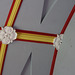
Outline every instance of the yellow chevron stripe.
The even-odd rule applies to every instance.
[[[29,40],[33,41],[37,41],[44,42],[53,43],[54,38],[57,38],[53,36],[40,35],[38,34],[31,34],[27,33],[17,32],[18,36],[17,35],[17,39]]]
[[[4,56],[6,48],[6,45],[4,44],[1,45],[0,57],[0,74],[1,72],[2,67]]]
[[[8,22],[7,25],[8,26],[12,26],[14,20],[16,15],[21,2],[21,0],[16,0],[13,8]],[[0,58],[0,75],[1,75],[1,73],[3,61],[6,48],[6,45],[4,44],[1,45]]]
[[[7,26],[12,26],[14,20],[16,15],[21,2],[21,0],[16,0],[11,14],[9,20],[7,24]]]

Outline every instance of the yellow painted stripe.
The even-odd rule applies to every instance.
[[[17,39],[29,40],[33,41],[37,41],[44,42],[53,43],[54,38],[57,38],[53,36],[40,35],[38,34],[31,34],[27,33],[17,32],[18,36],[17,35]]]
[[[13,8],[8,22],[7,25],[8,26],[12,26],[13,23],[16,15],[21,2],[21,0],[16,0]]]
[[[6,48],[6,45],[4,44],[2,44],[0,54],[0,74],[1,72],[2,67],[4,56]]]
[[[13,8],[9,19],[7,25],[8,26],[12,26],[13,23],[16,15],[21,2],[21,0],[16,0]],[[6,48],[6,45],[4,44],[1,45],[0,56],[0,75],[1,73],[1,72],[3,61]]]

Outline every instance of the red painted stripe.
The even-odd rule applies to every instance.
[[[73,15],[75,11],[75,4],[66,22],[61,32],[62,35],[65,31]],[[54,68],[57,55],[57,50],[55,48],[55,50],[52,63],[50,73],[50,75],[53,75]]]
[[[61,34],[64,34],[65,31],[73,15],[75,11],[75,4],[71,12],[70,11],[70,15],[68,17],[67,21],[66,21],[64,26],[61,32]]]
[[[9,20],[10,16],[12,12],[12,10],[14,6],[16,0],[13,0],[13,2],[10,9],[6,22],[4,27],[8,25],[7,24]],[[14,19],[12,26],[12,28],[16,19],[21,6],[23,0],[21,0],[21,2],[19,6],[18,10]]]
[[[5,51],[4,57],[2,65],[1,74],[0,75],[2,75],[4,65],[6,54],[8,45],[7,44]]]
[[[0,26],[0,30],[3,30],[1,28]]]
[[[5,21],[5,26],[3,27],[7,26],[7,24],[9,20],[12,10],[14,6],[16,0],[13,0],[13,2],[10,9],[6,22]]]
[[[44,35],[48,36],[52,36],[57,37],[57,34],[52,34],[40,32],[32,31],[22,30],[16,29],[16,32],[28,33],[33,34]]]
[[[54,54],[51,67],[50,74],[51,75],[53,75],[54,68],[56,59],[57,53],[59,51],[55,50],[57,49],[55,48]]]
[[[5,23],[5,26],[3,27],[7,26],[8,21],[10,17],[14,4],[16,0],[13,0],[13,2],[10,9],[7,19]],[[2,75],[4,65],[6,54],[8,45],[7,44],[6,48],[3,61],[1,72],[1,74],[0,75]],[[14,24],[15,21],[18,13],[23,0],[21,0],[21,2],[16,15],[13,23]],[[13,26],[14,25],[12,25],[12,26]]]
[[[35,41],[29,40],[17,39],[15,40],[19,41],[23,41],[28,42],[40,43],[45,44],[49,44],[53,45],[53,43],[45,42]]]
[[[7,26],[8,21],[10,17],[14,4],[16,0],[13,0],[13,2],[10,9],[7,19],[5,23],[5,26],[3,27]],[[7,50],[7,46],[6,48],[3,61],[1,72],[1,75],[2,75],[4,64],[6,54]]]

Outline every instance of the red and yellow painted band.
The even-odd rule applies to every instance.
[[[24,41],[34,42],[41,43],[49,44],[53,44],[54,38],[56,38],[57,35],[55,35],[53,36],[52,34],[44,33],[45,34],[41,33],[41,35],[39,31],[38,34],[35,32],[30,33],[30,32],[25,31],[21,30],[23,31],[19,30],[17,32],[18,36],[17,34],[17,40]]]
[[[13,26],[13,24],[15,20],[17,15],[22,2],[22,0],[13,0],[13,1],[9,14],[7,18],[7,20],[5,24],[5,26]]]
[[[11,7],[6,21],[5,26],[13,26],[15,20],[17,15],[22,2],[22,0],[13,0],[12,6]],[[5,58],[7,47],[9,45],[1,44],[0,57],[0,75],[2,75],[3,68],[4,64]]]

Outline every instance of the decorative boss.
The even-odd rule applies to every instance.
[[[17,34],[15,30],[16,29],[14,29],[11,27],[5,26],[3,29],[3,26],[1,31],[0,29],[0,42],[1,40],[3,44],[8,44],[13,42],[13,39],[14,41],[17,37]]]

